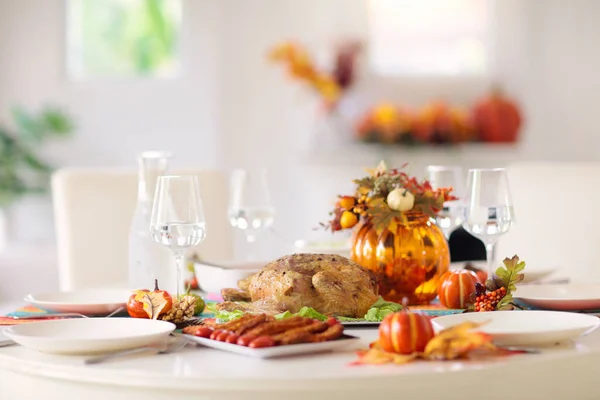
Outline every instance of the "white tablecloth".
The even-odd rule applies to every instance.
[[[149,399],[234,399],[238,400],[257,399],[377,399],[463,399],[467,397],[491,399],[600,399],[598,380],[600,376],[600,329],[574,343],[546,349],[541,355],[521,355],[480,362],[419,362],[402,366],[349,366],[350,362],[356,359],[355,348],[366,348],[377,335],[377,329],[348,330],[363,339],[356,347],[333,353],[269,360],[258,360],[205,348],[187,348],[179,353],[164,355],[146,355],[121,359],[94,366],[83,366],[82,357],[43,354],[16,346],[0,348],[0,399],[105,399],[116,400]]]

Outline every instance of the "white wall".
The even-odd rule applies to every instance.
[[[177,155],[176,166],[188,166],[217,167],[219,160],[218,154],[220,147],[217,132],[217,50],[214,32],[218,23],[216,2],[186,2],[182,42],[184,65],[181,78],[176,80],[123,82],[112,81],[71,82],[64,73],[65,47],[65,0],[26,0],[20,1],[0,0],[0,120],[6,122],[10,107],[16,104],[36,108],[49,102],[65,106],[76,119],[77,135],[68,141],[52,143],[46,150],[49,159],[59,166],[130,166],[136,169],[135,154],[143,150],[158,149],[173,150]],[[18,240],[33,241],[52,240],[53,228],[48,199],[29,199],[12,210],[13,237]]]
[[[133,154],[144,148],[167,148],[176,152],[178,164],[225,168],[261,164],[271,167],[275,201],[279,212],[276,228],[293,239],[313,234],[310,229],[325,217],[336,193],[350,189],[350,179],[383,156],[393,162],[411,161],[416,172],[429,162],[469,165],[502,165],[515,159],[594,160],[600,158],[600,137],[597,133],[596,109],[600,103],[600,53],[595,42],[600,35],[600,2],[592,0],[509,0],[497,1],[496,73],[509,92],[521,102],[528,120],[521,145],[493,148],[472,145],[464,149],[390,150],[383,153],[370,147],[331,145],[312,140],[319,127],[315,99],[296,85],[287,81],[279,67],[269,64],[264,56],[270,45],[287,38],[297,38],[322,49],[337,38],[347,35],[366,36],[364,1],[360,0],[219,0],[185,1],[185,74],[180,81],[153,83],[69,83],[63,75],[64,0],[0,0],[0,117],[6,118],[9,106],[16,103],[34,107],[50,100],[67,105],[78,120],[79,130],[76,139],[50,147],[47,154],[59,165],[134,165]],[[457,92],[454,85],[438,81],[425,86],[399,81],[389,85],[371,77],[357,88],[373,96],[371,86],[416,105],[440,91],[453,101],[469,102],[482,92],[486,82],[475,83]],[[17,238],[51,240],[52,231],[47,202],[40,206],[28,201],[13,211]],[[360,101],[361,93],[355,93],[346,105],[350,109]]]

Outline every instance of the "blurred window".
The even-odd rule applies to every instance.
[[[427,75],[444,76],[483,75],[487,72],[489,40],[489,0],[368,0],[369,34],[369,61],[372,72],[381,75]]]
[[[177,74],[179,67],[179,58],[178,49],[181,27],[181,0],[67,0],[67,67],[69,78],[107,77],[172,77]]]

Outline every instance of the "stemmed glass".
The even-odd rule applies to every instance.
[[[162,176],[158,178],[155,197],[152,211],[150,231],[152,237],[155,241],[168,247],[174,255],[176,266],[176,289],[178,298],[183,288],[181,276],[183,260],[188,249],[197,245],[204,240],[206,233],[205,221],[198,179],[196,176]]]
[[[493,254],[494,246],[500,236],[508,232],[515,219],[513,207],[506,170],[501,168],[494,169],[473,169],[469,170],[468,180],[465,201],[463,228],[484,242],[486,249],[487,270],[490,278],[493,274]]]
[[[434,190],[441,188],[452,187],[453,189],[452,194],[460,199],[449,201],[444,204],[443,209],[436,217],[436,223],[443,233],[448,241],[450,235],[462,222],[463,213],[461,207],[461,199],[463,195],[463,173],[461,167],[445,166],[427,166],[427,178]]]
[[[231,178],[231,188],[228,214],[229,214],[230,225],[243,231],[248,243],[254,243],[260,231],[271,227],[274,221],[275,215],[275,209],[272,204],[268,184],[267,175],[267,171],[263,169],[251,170],[238,169],[233,171]]]

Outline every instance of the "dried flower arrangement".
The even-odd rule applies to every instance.
[[[334,109],[343,94],[353,83],[355,79],[355,62],[361,46],[355,42],[344,42],[336,48],[334,67],[329,71],[320,70],[305,47],[297,43],[291,42],[285,42],[273,47],[269,53],[269,59],[273,61],[283,63],[287,68],[288,73],[292,78],[303,82],[316,91],[322,99],[326,110],[330,111]]]

